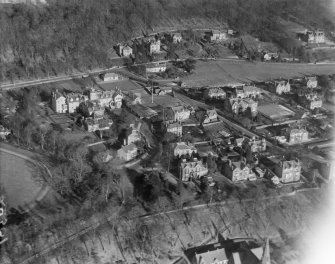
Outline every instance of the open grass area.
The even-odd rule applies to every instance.
[[[329,75],[335,73],[335,64],[310,64],[288,63],[273,63],[257,62],[235,61],[216,61],[198,61],[196,64],[196,68],[192,74],[182,78],[183,86],[192,88],[196,88],[208,86],[225,86],[243,83],[248,83],[256,81],[264,81],[279,78],[286,78],[300,77],[306,75],[323,75],[321,74]]]
[[[8,202],[9,207],[16,207],[22,206],[31,202],[36,198],[41,190],[41,185],[33,179],[34,168],[34,164],[22,158],[8,153],[0,150],[0,184],[4,187],[6,194],[6,198]]]

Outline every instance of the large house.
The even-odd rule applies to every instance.
[[[271,92],[273,92],[280,95],[284,93],[289,93],[291,90],[291,86],[289,80],[280,80],[278,81],[270,82],[270,88]]]
[[[108,107],[111,109],[117,109],[121,108],[122,104],[123,95],[121,91],[119,90],[103,91],[92,88],[89,92],[89,99],[92,101],[98,101],[100,106],[103,107]]]
[[[141,93],[137,92],[129,91],[131,92],[128,92],[127,96],[126,96],[123,98],[127,106],[130,105],[134,105],[143,103],[142,102],[142,98]]]
[[[295,182],[300,180],[301,172],[301,164],[299,160],[297,159],[291,160],[287,160],[284,158],[277,158],[273,157],[268,159],[274,163],[274,169],[273,167],[274,172],[278,178],[279,178],[282,183],[286,183]]]
[[[256,180],[256,175],[253,171],[250,165],[245,162],[247,161],[243,158],[239,161],[234,162],[230,160],[227,161],[223,167],[224,171],[223,172],[225,176],[234,182],[249,180]]]
[[[226,92],[221,88],[209,88],[207,89],[206,89],[204,93],[204,97],[207,99],[216,99],[218,100],[227,98],[226,97]]]
[[[308,88],[312,89],[317,88],[318,84],[317,78],[314,76],[310,77],[305,77],[303,80],[304,85]]]
[[[5,199],[1,196],[0,197],[0,245],[7,241],[7,237],[5,235],[3,231],[3,228],[7,222],[7,219],[6,206],[3,200]]]
[[[155,53],[159,53],[160,52],[161,42],[158,38],[158,40],[152,39],[149,43],[148,48],[149,46],[149,53],[151,54]]]
[[[67,105],[65,96],[62,94],[57,90],[54,92],[52,92],[52,98],[51,105],[53,110],[57,113],[67,113],[68,111],[68,107]]]
[[[190,118],[190,115],[191,111],[185,107],[183,106],[174,106],[167,109],[167,112],[170,112],[172,116],[172,120],[175,122],[182,121],[186,120]]]
[[[308,140],[308,131],[304,129],[291,129],[288,134],[288,143],[293,144],[304,142]]]
[[[100,118],[96,119],[90,117],[85,119],[84,124],[85,129],[89,132],[101,131],[110,129],[110,128],[113,123],[114,122],[110,119],[106,119]]]
[[[310,92],[312,93],[306,93],[299,96],[298,95],[298,100],[300,104],[306,108],[311,110],[322,107],[322,101],[320,97],[319,97],[317,93],[316,93]]]
[[[168,123],[166,128],[166,132],[172,133],[177,135],[178,136],[182,136],[182,125],[178,122],[174,122],[176,123]]]
[[[245,149],[249,148],[250,147],[252,153],[261,152],[267,151],[266,150],[266,142],[265,138],[260,139],[255,137],[254,137],[250,139],[244,139],[242,143],[242,147]]]
[[[117,152],[117,157],[122,160],[129,161],[135,158],[138,154],[138,150],[137,146],[133,143],[130,144],[125,146],[122,146]]]
[[[254,240],[250,239],[246,240],[240,239],[225,239],[219,235],[217,242],[211,244],[203,245],[187,249],[184,253],[188,259],[188,263],[193,264],[271,264],[270,252],[269,239],[266,240],[266,243],[259,244]]]
[[[57,113],[74,113],[82,102],[86,102],[88,99],[86,96],[78,93],[70,93],[64,96],[60,92],[56,90],[56,91],[52,93],[52,97],[51,101],[52,109]]]
[[[196,114],[197,118],[200,122],[202,124],[206,124],[219,121],[218,120],[218,116],[217,113],[215,109],[200,109]]]
[[[177,142],[176,144],[175,142],[174,152],[174,156],[177,157],[181,157],[183,155],[187,155],[191,156],[193,153],[197,153],[197,149],[194,145],[194,144],[182,142]]]
[[[110,72],[100,75],[101,80],[105,82],[118,81],[125,80],[126,78],[121,75],[117,73],[111,72]]]
[[[190,161],[186,161],[188,160],[184,159],[180,162],[179,169],[179,174],[182,181],[189,181],[193,179],[199,179],[204,176],[208,174],[208,169],[206,164],[203,164],[202,160],[198,160],[197,158],[194,158]]]
[[[175,43],[176,44],[181,42],[182,41],[182,37],[181,33],[175,33],[172,35],[172,39],[173,43]]]
[[[129,46],[131,45],[125,44],[126,45],[120,44],[119,47],[119,52],[120,56],[123,56],[128,57],[132,55],[133,53],[133,49]]]
[[[210,41],[221,41],[226,40],[228,39],[228,35],[227,32],[218,30],[210,30],[212,31],[205,32],[205,38],[209,40]]]
[[[248,108],[250,109],[252,116],[256,116],[258,111],[257,110],[258,106],[258,102],[250,98],[246,98],[242,99],[235,97],[237,98],[232,98],[226,99],[225,103],[224,107],[225,105],[226,110],[236,114],[244,113]]]
[[[310,31],[306,29],[304,32],[299,32],[297,33],[297,37],[302,41],[313,44],[317,44],[324,43],[325,41],[325,36],[324,31],[320,30],[312,31]]]
[[[7,136],[11,134],[11,131],[7,128],[2,125],[0,125],[0,138],[4,140],[5,140]]]
[[[156,73],[165,72],[167,68],[166,64],[165,62],[161,62],[159,63],[155,63],[147,64],[146,67],[146,72],[149,73]]]
[[[233,97],[242,98],[256,98],[261,94],[261,90],[255,86],[245,85],[246,86],[238,87],[234,87],[233,90]]]
[[[126,138],[124,140],[124,145],[129,145],[133,143],[137,142],[141,140],[141,136],[140,132],[141,122],[138,122],[138,124],[136,128],[134,124],[130,124],[130,128],[127,134],[126,133]]]

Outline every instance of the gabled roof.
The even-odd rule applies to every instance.
[[[211,251],[205,252],[200,254],[196,254],[196,263],[199,264],[211,264],[216,263],[222,261],[228,261],[227,255],[225,249],[223,248],[218,248],[218,249]]]

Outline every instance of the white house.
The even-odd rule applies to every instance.
[[[165,72],[167,68],[166,63],[154,63],[146,65],[146,72],[149,73],[154,73]]]
[[[57,90],[54,92],[52,92],[52,98],[51,105],[53,110],[57,113],[67,113],[68,111],[68,106],[66,102],[66,98]]]

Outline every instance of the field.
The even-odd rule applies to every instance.
[[[197,61],[195,70],[192,74],[182,78],[183,86],[185,87],[196,88],[210,86],[225,86],[243,83],[248,83],[253,82],[270,80],[278,78],[288,78],[299,77],[305,75],[323,75],[321,74],[329,75],[335,73],[335,64],[309,64],[287,63],[271,63],[257,62],[235,61],[217,60],[215,61]]]

